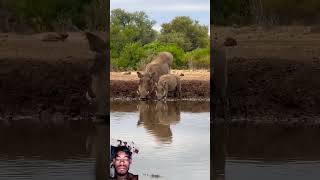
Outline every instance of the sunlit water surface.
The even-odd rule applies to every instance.
[[[132,105],[118,104],[114,104],[111,113],[111,138],[134,141],[139,148],[140,152],[133,156],[133,163],[130,169],[131,172],[139,175],[139,179],[154,179],[154,175],[163,179],[170,180],[184,179],[193,180],[205,179],[210,180],[210,124],[209,103],[194,103],[190,102],[186,103],[167,102],[166,104],[139,102]]]

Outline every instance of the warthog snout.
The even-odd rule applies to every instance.
[[[142,74],[139,72],[137,72],[139,79],[139,86],[137,92],[141,100],[149,99],[151,96],[151,95],[153,88],[154,84],[153,83],[153,77],[154,73],[148,73]]]
[[[147,100],[150,96],[150,91],[141,91],[145,93],[140,93],[139,89],[138,91],[137,89],[137,93],[140,97],[140,100]]]

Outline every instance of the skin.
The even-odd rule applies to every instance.
[[[129,174],[129,169],[132,162],[132,161],[128,155],[125,152],[121,151],[119,152],[118,152],[116,156],[113,160],[113,164],[115,165],[116,175],[117,173],[117,179],[123,179],[123,180],[127,179],[127,178]]]

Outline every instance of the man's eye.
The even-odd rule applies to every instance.
[[[130,160],[127,158],[121,159],[117,159],[116,157],[116,161],[121,162],[119,161],[123,161],[126,162]]]

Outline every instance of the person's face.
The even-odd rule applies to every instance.
[[[116,173],[121,176],[122,175],[123,175],[127,174],[131,163],[131,160],[127,154],[122,151],[121,151],[119,152],[118,152],[116,156],[113,160],[113,162],[115,166]]]

